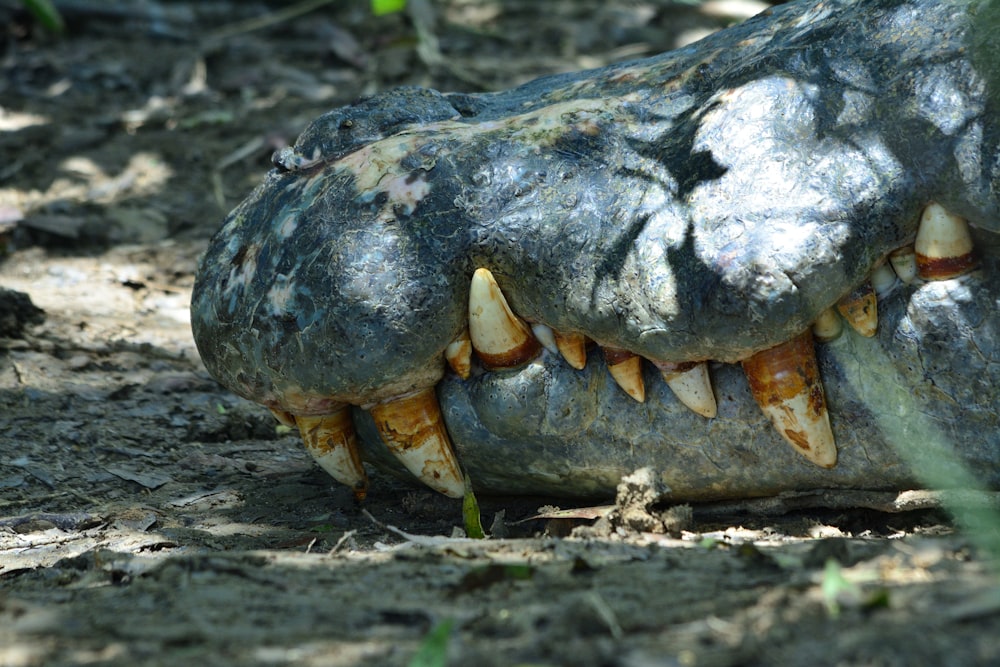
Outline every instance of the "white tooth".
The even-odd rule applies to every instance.
[[[889,262],[900,280],[904,284],[909,285],[916,279],[917,275],[916,257],[913,246],[904,246],[891,252],[889,256]]]
[[[464,479],[447,434],[434,388],[433,387],[371,407],[370,411],[378,431],[392,454],[415,476],[432,489],[450,497],[459,498],[464,496]]]
[[[505,298],[490,271],[481,267],[474,274],[471,282],[469,301],[469,328],[472,345],[484,366],[490,370],[519,367],[536,357],[540,350],[540,346],[526,323],[511,311]]]
[[[838,338],[841,334],[843,329],[841,318],[833,308],[828,308],[822,312],[812,326],[813,333],[817,341],[822,342],[830,342]]]
[[[672,363],[664,363],[654,362],[665,381],[679,400],[692,411],[707,418],[714,418],[717,414],[717,406],[706,362]]]
[[[943,207],[933,201],[925,209],[922,215],[914,247],[918,274],[925,280],[943,280],[953,278],[968,272],[976,265],[972,240],[968,224],[965,219],[951,214]]]
[[[642,373],[642,358],[626,350],[606,347],[603,350],[608,369],[613,378],[619,386],[623,390],[631,397],[638,402],[643,403],[645,399],[645,391]]]
[[[860,334],[865,337],[872,337],[876,334],[878,321],[876,296],[870,282],[865,282],[839,301],[837,305],[837,310],[850,325]]]
[[[533,333],[536,338],[547,350],[553,354],[560,354],[557,346],[553,330],[547,325],[539,323],[532,323],[531,328]]]
[[[295,416],[302,438],[307,450],[318,464],[336,480],[352,488],[355,496],[358,500],[363,500],[367,494],[368,480],[361,461],[350,407],[348,406],[333,414],[316,417],[308,416]]]
[[[277,421],[283,425],[292,428],[298,427],[295,416],[288,412],[277,408],[268,408]]]
[[[896,283],[897,277],[891,265],[885,262],[881,262],[873,271],[871,278],[871,284],[877,296],[881,297],[892,291]]]
[[[829,420],[824,391],[818,368],[811,331],[807,330],[802,334],[783,344],[756,354],[742,362],[753,395],[762,411],[772,422],[779,433],[796,451],[818,466],[829,468],[836,466],[837,450]]]
[[[581,370],[585,368],[587,359],[586,344],[586,339],[583,334],[575,333],[562,334],[555,330],[554,335],[557,346],[563,357],[570,366],[577,370]]]
[[[463,379],[468,379],[471,372],[471,359],[472,345],[468,330],[464,330],[461,335],[446,347],[445,354],[446,360],[453,371]]]

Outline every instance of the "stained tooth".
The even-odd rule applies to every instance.
[[[870,282],[866,281],[840,300],[837,304],[837,310],[852,327],[860,334],[865,337],[871,337],[876,334],[878,321],[877,310],[877,302],[875,293]]]
[[[968,225],[964,218],[951,214],[943,207],[933,201],[924,209],[915,242],[916,263],[918,275],[925,280],[943,280],[957,277],[971,270],[976,264],[972,241]]]
[[[319,465],[336,480],[352,488],[357,499],[362,501],[367,494],[368,480],[361,461],[350,406],[330,415],[316,417],[306,416],[295,416],[301,436],[308,451]]]
[[[553,330],[547,325],[539,323],[533,323],[531,326],[532,331],[537,340],[550,352],[554,354],[559,353]]]
[[[606,347],[603,350],[608,369],[614,380],[630,397],[641,403],[645,401],[645,391],[642,373],[642,358],[626,350]]]
[[[470,288],[469,304],[470,336],[473,347],[485,367],[490,370],[521,366],[537,356],[541,348],[527,324],[513,313],[490,271],[480,267],[473,276]]]
[[[573,333],[562,334],[555,330],[554,337],[559,351],[568,364],[574,369],[581,370],[585,368],[587,359],[586,343],[586,339],[583,334]]]
[[[269,408],[270,411],[280,424],[292,428],[296,427],[297,424],[295,416],[288,412],[277,408]]]
[[[667,363],[661,362],[654,362],[665,381],[680,401],[694,412],[708,418],[714,418],[717,414],[717,405],[710,379],[706,362]]]
[[[828,308],[822,312],[812,326],[812,330],[816,340],[820,342],[830,342],[836,339],[841,335],[843,328],[841,318],[833,308]]]
[[[916,255],[913,246],[904,246],[891,252],[889,256],[889,262],[902,283],[908,285],[912,283],[917,275]]]
[[[811,331],[807,331],[788,342],[758,353],[742,362],[754,398],[778,431],[793,448],[812,462],[824,468],[832,468],[837,462],[837,451],[829,420],[823,386],[819,374]]]
[[[471,359],[472,345],[468,330],[464,330],[461,335],[448,345],[445,351],[445,356],[448,363],[452,370],[463,379],[467,379],[471,371]]]
[[[455,498],[463,497],[464,491],[463,477],[445,428],[434,388],[430,388],[372,407],[370,411],[380,435],[393,455],[415,476],[428,486],[445,495]]]

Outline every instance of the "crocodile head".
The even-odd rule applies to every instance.
[[[404,87],[319,117],[293,146],[274,155],[275,170],[228,218],[202,260],[192,300],[192,328],[206,366],[223,384],[297,427],[322,467],[363,495],[367,483],[361,459],[398,460],[421,480],[447,495],[462,495],[462,467],[482,491],[587,496],[606,494],[625,472],[651,465],[679,498],[721,498],[817,487],[900,488],[916,484],[915,466],[933,450],[952,452],[944,465],[975,466],[991,485],[1000,482],[998,251],[1000,218],[1000,57],[992,41],[999,11],[996,4],[938,0],[792,2],[674,53],[591,71],[543,78],[507,92],[466,96]]]

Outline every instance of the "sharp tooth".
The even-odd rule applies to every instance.
[[[463,477],[445,428],[434,388],[430,388],[372,407],[370,411],[380,435],[389,449],[410,472],[428,486],[445,495],[459,499],[464,493]]]
[[[925,280],[943,280],[957,277],[971,270],[976,264],[968,223],[963,218],[951,214],[943,207],[933,201],[925,209],[922,215],[915,243],[916,262],[918,274]]]
[[[837,309],[847,322],[860,334],[865,337],[872,337],[876,334],[878,321],[877,310],[877,303],[875,293],[870,282],[866,281],[851,292],[837,303]]]
[[[297,425],[295,416],[288,412],[277,408],[269,408],[270,411],[280,424],[294,429]]]
[[[550,352],[554,354],[559,354],[553,330],[547,325],[539,323],[533,323],[530,328],[537,340]]]
[[[642,374],[642,358],[626,350],[606,347],[603,350],[608,369],[614,380],[630,397],[641,403],[645,401],[645,392]]]
[[[788,342],[756,354],[742,362],[754,398],[778,431],[795,450],[817,465],[830,469],[836,464],[837,451],[829,420],[823,386],[819,374],[811,331],[807,331]]]
[[[842,321],[840,317],[833,308],[829,308],[822,312],[812,326],[812,330],[816,340],[820,342],[830,342],[838,338],[842,332]]]
[[[521,366],[537,356],[540,347],[527,324],[513,313],[490,271],[481,267],[475,273],[471,282],[469,302],[470,337],[473,347],[485,367],[491,370]]]
[[[555,340],[560,353],[569,365],[576,370],[584,370],[587,360],[586,339],[583,334],[575,333],[562,334],[555,330],[554,334]]]
[[[891,252],[889,256],[889,262],[902,283],[909,285],[914,281],[917,275],[916,257],[913,246],[904,246]]]
[[[717,406],[706,362],[667,363],[659,362],[654,362],[665,381],[680,401],[694,412],[708,418],[714,418],[717,414]]]
[[[316,417],[306,416],[295,417],[302,438],[307,449],[317,463],[336,480],[352,488],[357,499],[362,501],[367,494],[368,482],[360,457],[354,425],[349,405],[334,414]]]
[[[472,345],[468,330],[464,330],[461,335],[448,345],[445,351],[445,356],[448,363],[452,370],[463,379],[467,379],[471,372],[471,359]]]
[[[883,262],[874,269],[871,278],[871,283],[876,295],[881,297],[889,293],[895,286],[897,277],[893,269],[890,264]]]

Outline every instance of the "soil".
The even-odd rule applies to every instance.
[[[224,216],[268,170],[271,151],[293,140],[311,118],[361,95],[403,83],[469,91],[508,87],[545,73],[579,69],[668,50],[762,8],[751,1],[706,3],[486,0],[410,1],[407,13],[373,17],[367,1],[330,2],[296,18],[281,15],[295,4],[222,0],[69,1],[58,3],[69,29],[58,38],[38,27],[15,0],[0,0],[0,288],[0,428],[0,665],[463,665],[967,665],[1000,663],[1000,592],[995,557],[938,511],[809,510],[774,503],[667,509],[642,470],[624,482],[616,506],[557,513],[543,499],[479,498],[489,540],[461,538],[462,512],[457,503],[372,470],[372,488],[362,506],[311,462],[294,433],[276,425],[269,413],[226,392],[204,371],[192,342],[187,308],[198,256]]]

